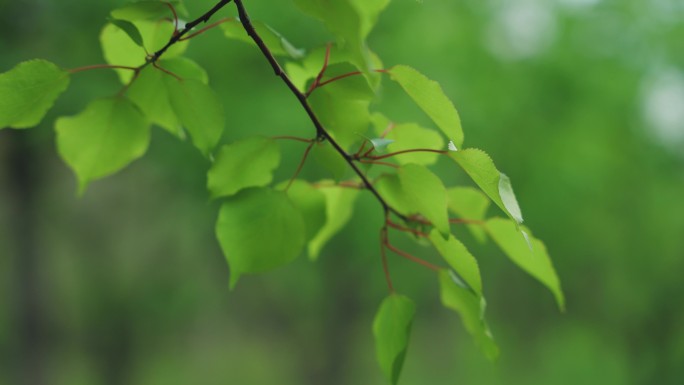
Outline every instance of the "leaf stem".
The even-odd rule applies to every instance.
[[[273,136],[272,139],[279,140],[290,140],[302,142],[306,143],[310,143],[314,141],[315,140],[302,138],[301,137],[289,136]]]
[[[403,257],[411,261],[419,264],[427,268],[436,272],[437,272],[443,269],[438,266],[432,264],[424,260],[414,256],[399,249],[398,249],[390,244],[388,238],[385,246],[392,251],[398,255]]]
[[[169,70],[166,69],[160,66],[155,62],[152,63],[152,64],[154,68],[155,68],[175,78],[179,81],[183,81],[183,78]]]
[[[388,261],[385,248],[388,243],[387,239],[388,239],[387,225],[382,227],[380,232],[381,244],[381,255],[382,265],[385,277],[388,287],[390,293],[395,293],[395,289],[394,289],[389,270]],[[389,215],[389,212],[386,210],[386,219]]]
[[[445,150],[425,149],[410,149],[408,150],[404,150],[386,154],[379,156],[371,156],[363,155],[369,159],[375,160],[379,160],[389,158],[394,156],[408,153],[423,152],[428,152],[442,154],[446,154],[449,152]]]
[[[290,187],[301,171],[310,152],[315,142],[311,141],[309,145],[308,145],[298,166],[294,174],[288,183],[284,191],[287,192]]]
[[[179,41],[183,41],[191,39],[224,23],[228,22],[235,21],[235,18],[226,18],[219,20],[193,33],[183,37],[179,39]]]
[[[305,96],[308,98],[311,93],[317,88],[328,67],[331,51],[331,43],[326,44],[326,50],[323,65],[317,76],[307,92],[306,92]]]
[[[71,74],[82,72],[86,71],[98,69],[123,69],[135,71],[139,71],[140,67],[136,67],[117,65],[101,64],[96,65],[92,65],[81,67],[76,68],[68,70]]]
[[[174,29],[173,35],[174,33],[174,35],[178,33],[179,21],[177,13],[175,8],[172,3],[168,2],[166,2],[164,3],[168,6],[171,11],[173,15]]]

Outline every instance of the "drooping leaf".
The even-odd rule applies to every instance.
[[[208,172],[208,189],[211,193],[212,198],[230,196],[246,188],[253,187],[262,187],[267,185],[273,180],[273,172],[280,163],[280,148],[275,140],[266,137],[252,136],[222,147],[219,151],[215,161]]]
[[[126,33],[131,40],[137,45],[141,47],[143,46],[143,40],[142,36],[137,28],[134,24],[129,21],[110,18],[109,17],[108,21]]]
[[[463,219],[479,221],[484,220],[486,212],[490,205],[490,201],[487,196],[477,189],[469,187],[455,187],[447,189],[448,203],[448,209],[459,217]],[[467,224],[466,226],[476,239],[482,243],[486,240],[486,234],[481,225],[473,224]]]
[[[414,123],[395,124],[390,121],[379,113],[375,113],[372,117],[373,124],[376,132],[379,136],[386,132],[385,138],[394,141],[387,146],[388,152],[396,152],[415,149],[424,149],[443,150],[444,144],[444,140],[440,134],[434,130],[426,128]],[[426,152],[412,152],[399,155],[393,158],[400,164],[407,164],[412,163],[424,165],[430,165],[435,163],[440,155],[438,153]]]
[[[458,149],[462,146],[464,138],[459,115],[451,100],[446,95],[438,83],[429,79],[414,69],[407,66],[399,65],[392,67],[389,71],[392,79],[398,83],[414,101],[433,121],[449,139],[453,141]]]
[[[221,207],[216,227],[216,234],[231,271],[231,287],[235,287],[240,275],[264,272],[291,262],[299,255],[304,245],[305,235],[305,224],[301,214],[284,192],[263,188],[250,188],[230,197]]]
[[[517,222],[522,223],[523,219],[509,180],[506,176],[499,172],[491,158],[484,151],[477,149],[467,149],[456,152],[450,152],[449,156],[459,164],[471,178],[493,202],[503,210],[506,214]]]
[[[286,193],[295,206],[299,209],[302,214],[305,223],[306,231],[306,241],[309,242],[316,236],[326,223],[326,195],[321,190],[316,188],[306,181],[300,180],[294,180],[290,186]],[[286,181],[278,186],[284,189],[290,181]]]
[[[105,60],[108,64],[133,67],[138,67],[145,63],[145,58],[146,54],[143,48],[137,45],[128,35],[125,31],[113,24],[108,23],[103,29],[100,35],[100,41]],[[126,84],[133,78],[133,70],[117,69],[115,71],[119,77],[122,83]]]
[[[498,218],[492,218],[486,222],[487,231],[495,242],[514,263],[545,285],[553,294],[560,309],[564,310],[565,302],[559,279],[555,271],[545,246],[539,239],[535,238],[529,230],[523,226],[518,226],[514,221]],[[526,238],[528,239],[533,248],[529,247]]]
[[[118,97],[109,99],[97,100],[88,105],[84,111],[76,116],[59,118],[55,124],[57,135],[57,147],[60,155],[75,172],[79,181],[79,191],[83,192],[88,183],[116,172],[144,154],[149,144],[150,138],[150,132],[148,123],[140,111],[126,98]]]
[[[170,102],[170,93],[166,85],[165,78],[172,76],[152,66],[148,66],[140,72],[138,79],[132,83],[127,92],[130,99],[136,104],[152,123],[156,124],[167,130],[174,135],[183,138],[182,125],[172,108]],[[157,65],[168,70],[185,79],[195,79],[207,85],[208,80],[207,73],[197,64],[188,58],[179,57],[168,60],[160,60]]]
[[[413,208],[416,212],[421,214],[433,224],[446,239],[450,233],[447,208],[447,195],[446,190],[440,178],[423,166],[412,164],[408,164],[399,169],[398,175],[402,190],[407,201],[410,202]]]
[[[287,56],[293,59],[299,59],[303,57],[306,52],[302,49],[298,49],[280,34],[268,25],[259,21],[252,21],[253,26],[273,55],[280,56]],[[252,38],[248,36],[239,20],[235,18],[221,24],[221,28],[227,38],[234,39],[251,44],[255,44]]]
[[[325,196],[326,206],[326,219],[325,224],[315,236],[308,244],[308,252],[310,259],[316,260],[320,252],[333,236],[337,234],[348,222],[351,218],[354,204],[358,195],[358,190],[349,188],[339,187],[334,186],[332,187],[321,187],[320,190]]]
[[[478,295],[482,295],[482,285],[479,267],[477,261],[462,243],[452,235],[446,241],[437,231],[433,230],[430,234],[430,239],[434,246],[447,262],[459,276],[463,278],[470,289],[471,289]]]
[[[207,157],[218,142],[222,134],[225,120],[223,106],[216,93],[208,86],[200,81],[192,79],[187,79],[180,81],[172,77],[166,77],[165,81],[169,91],[171,105],[175,113],[190,135],[194,144]]]
[[[375,339],[377,361],[389,382],[394,385],[398,383],[399,378],[408,347],[411,329],[415,312],[415,306],[412,300],[404,296],[396,294],[390,294],[382,303],[373,323],[373,331]]]
[[[7,127],[20,128],[28,128],[38,125],[55,101],[67,88],[69,84],[69,73],[61,69],[54,64],[44,60],[31,60],[19,64],[7,72],[0,74],[0,129]]]
[[[485,303],[484,299],[467,289],[460,286],[448,270],[443,270],[439,272],[441,300],[444,306],[457,312],[460,316],[466,329],[473,337],[476,343],[487,357],[491,360],[497,359],[499,353],[499,349],[484,319]]]
[[[142,20],[158,20],[164,18],[170,18],[174,16],[168,3],[172,4],[179,15],[188,15],[181,1],[139,1],[137,2],[130,3],[111,11],[110,16],[116,19],[125,20],[130,22]]]

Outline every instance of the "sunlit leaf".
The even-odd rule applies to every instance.
[[[104,57],[108,64],[133,67],[138,67],[145,63],[146,54],[143,48],[137,45],[128,35],[125,31],[113,24],[108,23],[103,29],[100,35],[100,41]],[[133,78],[133,71],[122,69],[115,69],[122,83],[126,84]]]
[[[478,221],[484,220],[487,210],[490,205],[490,201],[485,194],[476,188],[466,187],[455,187],[447,189],[448,203],[448,209],[462,219]],[[478,241],[482,243],[486,240],[486,234],[481,225],[475,224],[467,224],[468,229]]]
[[[449,153],[449,156],[459,164],[471,178],[493,202],[503,210],[506,214],[517,222],[522,223],[523,219],[509,180],[507,177],[498,171],[492,160],[484,151],[477,149],[467,149],[461,151]]]
[[[496,359],[499,353],[499,349],[483,317],[485,308],[485,302],[483,298],[468,290],[460,286],[448,270],[443,270],[439,272],[441,299],[444,306],[457,312],[460,316],[466,329],[473,337],[476,343],[488,358],[492,360]]]
[[[355,202],[358,194],[358,190],[350,188],[333,186],[334,187],[321,187],[320,191],[325,195],[326,205],[326,219],[325,224],[309,243],[308,250],[309,257],[313,260],[317,258],[323,248],[348,222],[351,218]]]
[[[7,72],[0,74],[0,129],[7,127],[20,128],[28,128],[38,125],[55,101],[68,87],[70,79],[68,72],[61,69],[54,64],[44,60],[31,60],[19,64]]]
[[[143,40],[142,36],[137,28],[134,24],[129,21],[110,18],[107,20],[126,33],[133,42],[137,45],[141,47],[143,46]]]
[[[482,285],[479,267],[477,261],[467,249],[459,240],[452,236],[445,240],[435,229],[430,234],[430,239],[434,246],[447,262],[465,281],[469,288],[473,290],[477,295],[482,295]]]
[[[415,149],[424,149],[443,150],[444,144],[444,139],[437,131],[423,127],[417,124],[413,123],[394,124],[386,118],[380,114],[374,113],[372,119],[376,134],[381,135],[387,131],[385,138],[394,141],[387,146],[388,152],[396,152]],[[426,152],[412,152],[399,155],[393,158],[400,164],[407,164],[412,163],[426,165],[430,165],[435,163],[440,155],[438,153]]]
[[[398,83],[414,101],[433,121],[449,139],[453,141],[458,149],[462,146],[464,138],[459,115],[451,100],[446,95],[438,83],[429,79],[414,69],[407,66],[399,65],[392,67],[389,71],[392,79]]]
[[[148,123],[140,111],[126,98],[119,97],[93,101],[81,114],[71,117],[63,117],[56,120],[57,144],[59,154],[76,173],[79,181],[79,189],[82,193],[89,182],[106,176],[118,171],[145,153],[150,141],[150,132]]]
[[[392,385],[397,384],[400,375],[407,350],[413,321],[415,312],[415,306],[412,300],[404,296],[396,294],[390,294],[382,303],[373,323],[373,333],[375,338],[376,352],[376,357],[383,372]]]
[[[492,238],[510,259],[521,268],[545,285],[553,294],[560,309],[564,310],[565,302],[559,279],[556,273],[544,244],[538,239],[533,237],[531,232],[523,226],[517,226],[515,222],[510,220],[498,218],[494,218],[486,221],[486,228]],[[529,248],[526,238],[528,238],[533,248]],[[522,230],[528,235],[523,235]]]
[[[273,180],[273,172],[280,163],[280,149],[275,140],[263,137],[252,136],[224,146],[219,150],[214,163],[208,172],[208,188],[213,198],[233,195],[243,189],[251,187],[262,187],[267,185]]]
[[[231,271],[231,287],[235,286],[240,276],[246,274],[264,272],[291,262],[301,253],[305,239],[305,224],[301,214],[284,192],[263,188],[253,188],[242,191],[225,201],[220,210],[216,228],[216,234]]]
[[[129,21],[148,20],[157,20],[163,18],[170,18],[174,16],[168,3],[172,4],[179,15],[188,15],[181,1],[137,1],[113,10],[110,14],[113,18]]]
[[[168,20],[161,20],[159,21],[138,21],[134,22],[141,34],[144,42],[144,46],[149,53],[154,53],[166,45],[174,34],[175,27],[172,21]],[[186,51],[189,44],[189,40],[184,40],[176,43],[169,47],[163,54],[163,58],[168,59],[182,55]]]
[[[190,135],[194,144],[207,157],[218,142],[222,134],[225,120],[223,106],[216,93],[208,86],[200,81],[192,79],[187,79],[180,81],[170,76],[165,78],[165,81],[170,93],[170,103],[175,113]]]

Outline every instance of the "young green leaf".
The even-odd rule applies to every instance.
[[[44,60],[31,60],[19,64],[7,72],[0,74],[0,129],[7,127],[20,128],[28,128],[38,125],[55,101],[67,88],[69,84],[69,73],[61,69],[54,64]]]
[[[412,164],[400,167],[398,175],[402,190],[407,201],[410,202],[415,212],[422,214],[425,218],[432,222],[433,226],[441,233],[443,237],[448,238],[450,231],[447,208],[447,195],[446,190],[439,177],[423,166]]]
[[[250,187],[262,187],[267,185],[273,180],[273,172],[280,162],[280,148],[274,139],[255,136],[246,138],[222,147],[219,151],[215,161],[208,172],[208,188],[213,198],[231,196],[243,189]]]
[[[231,288],[235,286],[240,276],[246,274],[264,272],[289,263],[299,255],[303,247],[305,239],[305,224],[301,214],[284,192],[263,188],[252,188],[243,191],[229,198],[221,207],[216,227],[216,234],[231,271]]]
[[[326,223],[326,195],[320,189],[316,188],[306,181],[300,180],[294,180],[290,186],[286,193],[295,206],[299,209],[304,219],[306,231],[306,241],[309,242],[316,236]],[[290,181],[285,181],[277,187],[284,189]]]
[[[398,382],[408,346],[410,334],[415,312],[415,306],[412,300],[404,296],[396,294],[390,294],[382,303],[373,323],[373,332],[375,337],[376,353],[377,359],[380,366],[387,379],[394,385]]]
[[[351,218],[353,212],[354,204],[358,195],[358,190],[354,189],[335,186],[325,187],[321,186],[320,191],[325,195],[326,207],[326,219],[325,224],[315,236],[308,244],[308,252],[310,259],[316,260],[320,252],[330,239],[342,229],[348,222]]]
[[[429,79],[414,69],[407,66],[399,65],[393,67],[388,71],[392,79],[398,83],[414,101],[433,121],[442,131],[459,149],[462,146],[464,138],[459,115],[451,100],[446,95],[438,83]]]
[[[143,48],[135,43],[125,31],[113,24],[107,23],[100,34],[100,41],[104,57],[106,62],[111,65],[117,65],[133,67],[138,67],[145,63],[145,58],[146,54]],[[132,78],[134,74],[133,71],[124,69],[114,69],[123,84],[127,84]]]
[[[453,269],[463,278],[468,286],[478,295],[482,295],[482,285],[479,267],[477,261],[467,249],[459,240],[452,236],[445,240],[437,231],[433,230],[430,234],[430,239],[436,249]]]
[[[165,79],[170,95],[170,103],[175,113],[183,125],[189,132],[194,144],[207,157],[218,142],[222,134],[225,120],[223,106],[217,95],[210,87],[198,80],[188,79],[180,81],[170,76]]]
[[[174,23],[170,20],[146,21],[140,21],[134,22],[141,34],[144,42],[144,46],[148,52],[153,53],[165,46],[168,42],[170,38],[174,33],[175,29]],[[184,40],[174,44],[165,51],[163,57],[167,60],[181,55],[186,51],[189,44],[189,40]]]
[[[503,210],[507,215],[518,223],[522,223],[523,220],[520,209],[514,194],[508,177],[498,171],[491,158],[484,151],[477,149],[468,149],[455,152],[450,152],[449,156],[459,164],[471,178],[493,202]]]
[[[394,141],[387,146],[387,152],[396,152],[420,148],[421,149],[428,149],[443,150],[444,146],[444,140],[439,133],[431,129],[425,128],[414,123],[394,124],[378,112],[372,115],[372,120],[376,134],[381,135],[386,132],[385,138]],[[429,165],[434,164],[437,160],[440,154],[429,152],[413,152],[402,154],[393,158],[400,164],[408,164],[412,163],[424,165]]]
[[[184,138],[185,134],[182,129],[182,125],[173,110],[170,103],[170,92],[167,88],[165,78],[172,76],[153,66],[148,66],[141,71],[136,81],[132,83],[127,92],[129,97],[141,110],[151,122],[160,126],[176,136]],[[168,70],[185,79],[195,79],[207,85],[208,79],[206,71],[190,59],[179,57],[166,60],[160,60],[157,65]]]
[[[63,117],[58,119],[55,124],[57,135],[57,145],[59,153],[64,160],[76,172],[79,182],[79,192],[83,192],[90,181],[107,176],[123,168],[131,162],[144,154],[149,144],[150,138],[150,132],[148,123],[138,109],[126,98],[119,97],[93,101],[81,114],[71,117]]]
[[[484,298],[460,286],[452,276],[450,271],[444,270],[439,272],[440,292],[441,301],[444,306],[458,312],[466,329],[473,337],[476,343],[484,353],[491,360],[497,359],[499,353],[499,349],[486,323],[483,318],[485,307],[485,303]]]
[[[519,226],[514,222],[510,220],[498,218],[494,218],[486,221],[486,229],[495,242],[514,263],[545,285],[553,294],[560,309],[563,311],[565,307],[565,302],[559,279],[556,273],[544,244],[538,239],[533,237],[528,229],[523,226]],[[531,244],[533,248],[528,247],[527,238]]]
[[[134,24],[129,21],[110,18],[109,17],[108,21],[113,24],[126,33],[133,42],[138,46],[143,47],[143,40],[142,36],[137,28]]]
[[[479,189],[468,187],[455,187],[447,189],[448,203],[448,209],[459,217],[463,219],[479,221],[484,220],[487,210],[490,205],[490,200]],[[486,239],[486,234],[481,225],[468,224],[467,228],[480,243],[484,243]]]
[[[303,57],[306,52],[302,49],[298,49],[280,34],[268,25],[259,21],[252,21],[253,26],[273,55],[280,56],[287,56],[293,59],[299,59]],[[240,21],[235,18],[221,24],[221,28],[227,38],[238,40],[246,43],[255,45],[253,40],[245,31]]]

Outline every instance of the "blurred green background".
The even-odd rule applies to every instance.
[[[462,234],[481,264],[491,326],[503,352],[497,364],[488,362],[464,331],[457,316],[441,307],[433,274],[392,256],[391,265],[397,290],[417,300],[418,310],[401,384],[682,384],[684,380],[684,50],[684,1],[673,0],[394,0],[370,37],[370,44],[387,65],[408,64],[440,82],[460,110],[468,147],[484,148],[512,179],[529,227],[547,244],[567,295],[568,313],[558,314],[551,295],[490,245],[479,245],[466,233]],[[233,293],[228,291],[228,269],[213,232],[218,203],[209,201],[205,186],[207,163],[193,147],[156,128],[149,154],[118,174],[93,184],[82,198],[76,197],[76,179],[55,153],[53,118],[78,113],[91,99],[112,95],[120,88],[114,74],[105,70],[79,74],[40,127],[26,131],[0,130],[0,385],[87,384],[384,384],[376,364],[370,323],[386,291],[380,264],[378,235],[382,214],[377,202],[364,192],[345,231],[334,239],[315,265],[304,259],[265,275],[244,278]],[[229,122],[223,139],[227,142],[256,133],[310,136],[313,129],[299,105],[252,46],[225,39],[216,30],[192,41],[188,55],[208,69],[212,83],[225,102]],[[103,62],[97,38],[109,10],[123,1],[43,0],[0,0],[0,73],[30,58],[45,58],[67,68]],[[246,0],[252,18],[266,21],[300,47],[315,47],[332,39],[320,24],[298,12],[289,1]],[[399,121],[428,121],[399,91],[388,84],[374,108]],[[286,143],[278,181],[290,177],[303,151],[302,144]],[[451,184],[469,183],[459,171],[440,163],[437,169]],[[192,15],[202,14],[214,1],[186,1]],[[394,243],[431,259],[430,249],[414,249],[396,234]],[[317,178],[322,172],[309,163],[303,175]],[[219,14],[234,16],[231,5]]]

